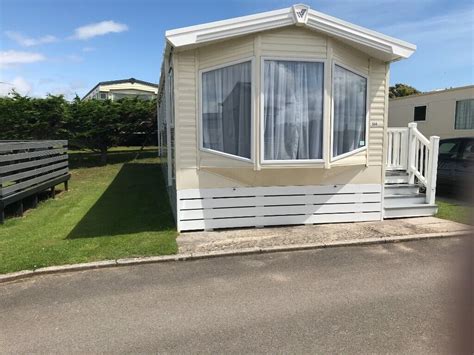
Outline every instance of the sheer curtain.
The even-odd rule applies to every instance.
[[[264,160],[273,160],[322,159],[323,125],[323,93],[324,67],[323,63],[307,62],[264,60]]]
[[[467,100],[456,101],[455,125],[455,129],[474,129],[474,99],[469,99]]]
[[[250,153],[251,139],[250,135],[251,119],[251,62],[246,62],[203,73],[202,78],[202,111],[203,147],[222,152],[246,158],[250,158]]]
[[[365,146],[366,120],[366,109],[367,79],[339,66],[335,65],[333,76],[334,125],[333,130],[333,156],[337,156],[357,149]]]

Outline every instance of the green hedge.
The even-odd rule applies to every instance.
[[[135,98],[125,98],[117,101],[103,100],[91,100],[81,101],[77,96],[71,103],[62,96],[49,95],[45,98],[34,98],[20,95],[14,92],[6,97],[0,97],[0,140],[21,140],[68,139],[71,146],[78,148],[86,148],[101,152],[105,163],[107,149],[114,146],[124,145],[138,136],[143,137],[144,142],[155,136],[156,128],[156,100],[142,100]]]

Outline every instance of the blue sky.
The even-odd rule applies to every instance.
[[[75,93],[83,95],[99,81],[120,79],[132,77],[153,82],[158,81],[165,30],[287,7],[299,1],[255,1],[245,0],[239,1],[115,0],[0,0],[0,88],[0,94],[4,94],[14,85],[21,93],[36,96],[62,93],[71,99]],[[304,2],[314,9],[413,43],[419,47],[417,51],[410,59],[392,64],[391,83],[400,82],[412,85],[423,91],[474,84],[474,2],[467,0],[357,0],[317,0]]]

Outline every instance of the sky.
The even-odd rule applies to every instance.
[[[288,7],[300,1],[265,0],[259,1],[244,0],[200,1],[162,0],[0,0],[0,95],[4,95],[14,88],[22,94],[41,97],[47,94],[64,94],[69,100],[76,95],[82,96],[100,81],[133,78],[158,83],[166,30]],[[392,85],[399,82],[411,85],[422,91],[474,84],[474,1],[470,0],[308,0],[302,1],[313,9],[418,45],[417,50],[410,58],[392,64],[390,81]]]

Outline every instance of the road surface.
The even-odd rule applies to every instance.
[[[467,320],[463,296],[469,289],[462,278],[463,255],[469,238],[451,238],[414,242],[358,247],[349,247],[297,252],[230,257],[184,262],[175,262],[97,270],[57,275],[48,275],[18,282],[0,285],[0,353],[73,353],[96,352],[116,353],[159,352],[184,353],[226,353],[230,352],[259,353],[277,352],[282,353],[452,353],[459,350],[459,336],[469,328],[459,320]]]

